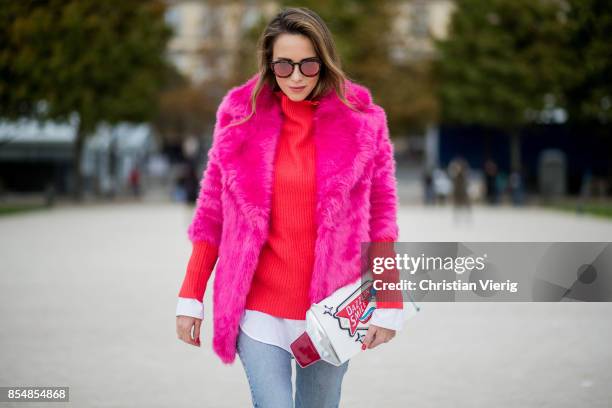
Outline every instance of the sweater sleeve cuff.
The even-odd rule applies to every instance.
[[[403,301],[377,301],[375,306],[379,309],[403,309]]]
[[[403,300],[401,291],[390,285],[400,283],[400,273],[396,266],[388,266],[386,261],[396,257],[396,253],[393,240],[388,237],[381,241],[371,242],[368,251],[369,269],[377,276],[373,276],[375,288],[377,288],[376,295],[377,308],[403,309]]]
[[[214,268],[218,255],[218,247],[203,241],[193,243],[192,252],[188,264],[186,273],[180,290],[177,296],[185,298],[193,298],[202,302],[208,281]]]
[[[195,299],[191,298],[187,298],[179,297],[176,310],[176,315],[188,316],[198,318],[203,320],[204,316],[203,311],[203,303]]]

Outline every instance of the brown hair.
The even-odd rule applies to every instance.
[[[283,33],[304,35],[310,39],[317,55],[322,62],[319,78],[317,84],[311,93],[311,99],[315,99],[324,95],[329,91],[335,91],[341,101],[352,110],[358,110],[346,99],[345,90],[345,81],[350,78],[341,70],[341,63],[330,31],[320,16],[310,9],[303,7],[284,8],[270,21],[257,42],[257,53],[259,78],[251,94],[251,113],[241,120],[230,125],[237,125],[243,123],[252,117],[256,111],[256,100],[266,82],[275,91],[279,90],[274,74],[270,68],[273,52],[273,48],[276,38]]]

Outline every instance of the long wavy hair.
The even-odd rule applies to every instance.
[[[249,115],[231,125],[239,125],[250,119],[256,112],[256,100],[266,82],[275,91],[280,90],[276,81],[275,76],[270,66],[273,54],[273,48],[276,38],[283,33],[304,35],[310,39],[317,55],[322,62],[317,84],[311,93],[310,99],[315,100],[330,92],[335,91],[340,100],[351,109],[357,111],[356,107],[347,100],[345,93],[345,81],[350,79],[342,70],[340,60],[330,31],[320,16],[310,9],[303,7],[294,7],[281,10],[268,24],[257,42],[257,53],[259,78],[250,96],[251,111]]]

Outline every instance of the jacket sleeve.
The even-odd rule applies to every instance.
[[[213,143],[207,154],[208,160],[200,182],[200,187],[195,209],[192,219],[187,232],[192,245],[192,250],[179,294],[176,314],[195,317],[203,319],[203,299],[207,284],[216,263],[223,225],[223,214],[221,202],[222,176],[217,154],[218,133],[233,119],[226,109],[228,98],[227,94],[220,105],[216,115],[216,121],[213,133]]]
[[[213,146],[208,152],[208,161],[200,182],[200,187],[195,209],[191,223],[188,229],[188,237],[192,243],[205,241],[214,246],[219,246],[223,221],[221,203],[221,172],[214,151],[214,141]]]
[[[399,231],[397,220],[398,201],[397,194],[395,169],[396,169],[393,153],[393,146],[390,139],[386,116],[384,109],[380,108],[380,125],[377,132],[377,147],[374,162],[370,199],[370,240],[369,253],[370,263],[374,257],[395,257],[394,242],[398,239]],[[377,295],[377,308],[392,308],[403,309],[401,291],[397,290],[378,290]],[[373,275],[375,279],[379,279],[384,283],[399,282],[399,272],[396,268],[392,268],[379,275]]]
[[[385,111],[380,108],[380,124],[377,134],[377,145],[375,157],[370,198],[370,241],[395,241],[398,239],[399,229],[397,222],[397,217],[398,201],[396,188],[395,161],[393,155],[393,146],[390,139]]]

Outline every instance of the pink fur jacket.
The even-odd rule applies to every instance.
[[[217,111],[212,145],[208,152],[208,162],[202,178],[194,216],[188,230],[189,239],[193,242],[205,240],[219,247],[213,290],[213,349],[225,364],[233,363],[236,355],[236,343],[240,320],[261,249],[267,238],[271,199],[274,155],[282,124],[281,108],[271,88],[266,84],[258,97],[255,115],[241,125],[227,127],[228,123],[246,116],[250,111],[250,96],[258,78],[258,73],[243,84],[233,88],[225,95]],[[398,240],[395,163],[384,110],[373,102],[370,92],[362,86],[347,80],[346,97],[362,111],[355,112],[341,102],[333,90],[322,96],[313,116],[313,137],[315,141],[317,197],[316,211],[317,235],[314,266],[309,295],[312,304],[330,295],[334,290],[359,278],[361,269],[361,242]]]

